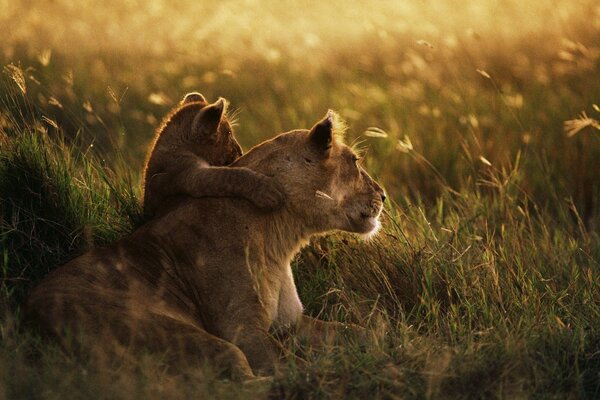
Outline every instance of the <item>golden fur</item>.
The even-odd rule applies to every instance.
[[[182,196],[203,197],[244,197],[260,208],[269,210],[279,207],[283,201],[283,195],[281,191],[270,178],[245,168],[227,167],[242,154],[241,148],[234,137],[232,127],[226,115],[226,101],[221,98],[210,105],[200,93],[193,92],[186,95],[180,104],[166,117],[158,130],[149,152],[144,170],[144,196],[143,200],[144,212],[148,217],[162,214],[180,200]]]
[[[366,234],[376,229],[385,196],[383,191],[356,162],[354,152],[333,136],[333,116],[331,112],[310,130],[297,130],[282,134],[257,146],[235,162],[234,167],[246,168],[271,177],[283,188],[287,198],[282,208],[270,213],[264,213],[245,200],[234,198],[187,198],[165,213],[108,247],[95,249],[54,270],[31,293],[26,306],[28,319],[47,331],[64,339],[67,332],[82,332],[83,336],[105,347],[169,351],[175,366],[189,368],[201,365],[206,358],[227,368],[234,377],[245,379],[272,371],[281,350],[268,331],[279,328],[296,327],[300,333],[329,335],[336,325],[315,320],[302,314],[303,308],[297,293],[290,266],[293,257],[312,235],[337,230]],[[317,191],[328,196],[317,196]]]

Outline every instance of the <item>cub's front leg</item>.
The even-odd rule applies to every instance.
[[[154,175],[150,178],[144,203],[147,211],[153,211],[162,200],[173,195],[189,195],[196,198],[209,197],[241,197],[245,198],[261,209],[270,211],[281,207],[284,201],[284,193],[282,188],[274,179],[246,168],[210,166],[194,156],[180,158],[178,169]]]
[[[282,187],[272,178],[243,167],[217,167],[209,166],[207,167],[197,167],[195,171],[190,172],[189,177],[191,192],[194,197],[215,196],[225,197],[230,196],[242,197],[250,201],[259,208],[269,211],[281,207],[284,201],[284,192]]]

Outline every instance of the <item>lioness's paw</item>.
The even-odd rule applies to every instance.
[[[258,207],[264,210],[269,211],[275,210],[279,208],[283,205],[285,199],[285,195],[280,185],[274,179],[265,177],[265,179],[261,179],[252,192],[250,200]]]
[[[249,387],[259,389],[268,389],[274,382],[274,380],[273,376],[257,376],[246,380],[242,383],[244,387]]]

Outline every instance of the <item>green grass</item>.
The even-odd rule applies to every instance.
[[[162,14],[137,10],[133,2],[108,3],[92,15],[79,15],[89,26],[59,23],[79,13],[63,1],[31,8],[4,5],[8,36],[0,50],[4,74],[0,80],[0,266],[2,270],[0,336],[0,395],[9,398],[279,398],[599,398],[600,390],[600,134],[591,126],[569,138],[562,124],[583,112],[599,120],[600,88],[599,8],[592,1],[561,9],[541,1],[533,18],[510,0],[497,9],[488,4],[478,18],[474,7],[457,14],[442,0],[408,11],[386,3],[376,10],[358,9],[366,22],[351,33],[351,10],[340,10],[339,24],[331,28],[328,4],[301,11],[291,4],[275,5],[264,20],[246,10],[232,16],[195,4],[189,9],[206,16],[208,34],[197,39],[183,13],[158,0]],[[311,125],[331,107],[349,121],[348,143],[363,140],[365,167],[384,185],[390,198],[379,235],[366,243],[344,233],[316,239],[294,261],[297,284],[308,314],[325,319],[351,321],[367,327],[371,338],[359,344],[350,338],[321,351],[308,349],[292,337],[284,344],[309,360],[306,370],[283,364],[272,385],[242,386],[218,379],[210,365],[195,375],[173,376],[159,357],[115,361],[72,357],[20,325],[19,309],[30,287],[51,269],[92,247],[111,242],[142,223],[138,203],[142,162],[157,123],[184,93],[200,89],[210,100],[223,95],[240,111],[236,134],[245,148],[282,131]],[[270,42],[261,29],[266,21],[282,35]],[[322,42],[316,47],[304,36],[307,25]],[[144,35],[136,28],[152,23],[155,30]],[[411,20],[419,21],[405,30],[397,22]],[[290,15],[310,16],[306,26]],[[377,126],[387,137],[368,136]],[[172,30],[171,18],[182,22],[179,30]],[[30,27],[15,23],[17,13]]]

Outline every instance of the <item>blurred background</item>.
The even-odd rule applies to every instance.
[[[188,91],[199,90],[211,101],[222,95],[229,100],[239,119],[235,134],[245,149],[277,133],[311,125],[332,107],[349,122],[348,142],[362,141],[367,169],[380,179],[397,203],[409,198],[432,202],[445,191],[460,191],[475,183],[485,185],[489,171],[507,172],[529,196],[550,209],[571,200],[587,225],[598,226],[600,138],[598,128],[600,96],[600,4],[592,0],[567,1],[543,0],[524,3],[516,0],[455,1],[443,0],[415,1],[278,1],[262,0],[226,1],[114,0],[73,2],[65,0],[0,0],[2,86],[0,114],[0,128],[7,136],[22,123],[33,123],[42,135],[62,135],[102,158],[112,169],[124,168],[138,180],[148,146],[161,119]],[[116,158],[126,161],[117,166]]]

